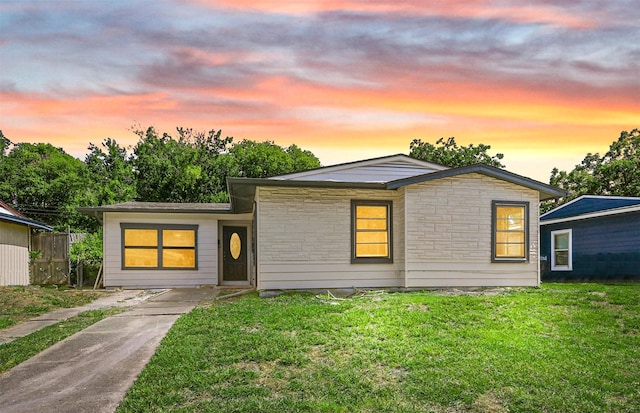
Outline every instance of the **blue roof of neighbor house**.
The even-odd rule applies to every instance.
[[[28,226],[46,230],[51,231],[53,228],[44,224],[23,217],[10,214],[6,213],[0,213],[0,221],[4,221],[9,222],[26,225]]]
[[[540,221],[546,221],[574,217],[587,214],[618,209],[622,208],[621,212],[626,211],[625,207],[640,206],[640,198],[636,197],[597,196],[593,195],[584,195],[554,209],[540,216]]]
[[[28,218],[20,212],[12,207],[8,204],[0,200],[0,221],[2,221],[26,225],[32,227],[46,230],[51,231],[53,228],[47,225],[32,220]]]

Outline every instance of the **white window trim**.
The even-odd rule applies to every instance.
[[[551,271],[572,271],[572,229],[565,229],[559,230],[551,231]],[[560,234],[564,234],[568,234],[568,265],[555,265],[555,236]]]

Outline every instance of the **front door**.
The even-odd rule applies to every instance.
[[[247,259],[248,255],[247,234],[247,227],[237,226],[223,226],[223,272],[222,283],[244,283],[248,282],[248,266]]]

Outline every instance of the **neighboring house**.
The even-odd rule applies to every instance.
[[[538,201],[566,195],[559,189],[491,166],[479,165],[451,169],[403,155],[385,157],[333,166],[265,179],[228,178],[231,204],[130,203],[79,209],[102,220],[104,229],[104,287],[142,288],[211,285],[252,285],[261,290],[284,289],[316,289],[358,287],[407,287],[537,286],[540,282],[538,248]]]
[[[552,281],[573,280],[577,281],[594,280],[640,280],[640,198],[607,196],[596,196],[584,195],[543,214],[540,218],[542,273],[543,281]]]
[[[29,219],[25,216],[5,203],[0,200],[0,286],[15,285],[30,285],[29,268],[29,255],[31,235],[32,229],[42,229],[50,231],[53,229],[48,226]]]

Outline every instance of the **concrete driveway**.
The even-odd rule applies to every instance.
[[[213,288],[176,289],[160,294],[132,307],[126,312],[104,319],[84,330],[58,343],[0,376],[0,412],[113,412],[148,361],[163,338],[180,315],[190,311],[199,304],[212,301],[219,291]]]

